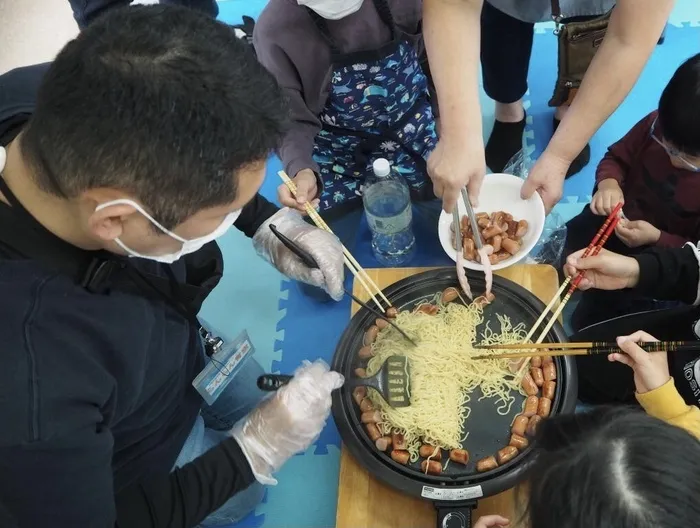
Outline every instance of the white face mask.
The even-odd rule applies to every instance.
[[[205,245],[226,233],[241,214],[240,210],[227,214],[221,224],[210,234],[195,239],[187,240],[168,230],[147,213],[143,208],[133,201],[128,199],[120,199],[101,204],[95,209],[98,211],[113,205],[129,205],[133,207],[144,216],[161,231],[176,240],[182,243],[181,249],[175,253],[153,256],[140,254],[126,246],[118,237],[114,241],[131,257],[135,257],[147,259],[168,264],[172,264],[183,256],[195,252]]]
[[[325,19],[334,20],[338,20],[358,11],[364,0],[297,0],[298,5],[306,6]]]

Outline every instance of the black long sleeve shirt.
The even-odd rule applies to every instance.
[[[3,523],[8,516],[19,526],[88,527],[192,527],[255,479],[237,443],[231,438],[182,468],[171,471],[203,402],[190,383],[203,366],[202,348],[196,328],[166,302],[118,291],[97,295],[88,292],[68,276],[53,271],[32,260],[17,258],[0,249],[0,446],[0,501]],[[19,131],[31,113],[33,96],[45,65],[15,70],[0,77],[0,145],[6,145]],[[235,225],[250,237],[277,208],[259,195],[242,212]],[[141,271],[166,278],[166,266],[154,262],[134,261]],[[19,226],[13,209],[0,201],[0,222]],[[187,280],[186,264],[180,260],[170,267],[179,281]]]
[[[639,283],[635,288],[646,296],[658,299],[679,301],[689,304],[700,304],[700,276],[699,267],[700,253],[695,245],[687,244],[681,248],[654,248],[647,250],[635,257],[640,267]]]

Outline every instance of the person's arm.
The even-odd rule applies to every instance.
[[[609,25],[602,43],[586,73],[577,94],[546,150],[564,159],[573,160],[585,146],[593,135],[625,98],[637,80],[656,45],[674,4],[674,0],[618,0],[610,18]]]
[[[21,526],[85,526],[106,527],[113,526],[153,528],[158,527],[194,527],[235,493],[244,489],[254,481],[254,476],[236,441],[231,438],[182,468],[137,482],[115,496],[112,484],[113,476],[111,468],[113,439],[109,430],[96,431],[93,426],[60,437],[0,449],[0,465],[2,472],[0,483],[0,498]]]
[[[686,244],[691,242],[687,238],[679,235],[673,234],[663,230],[660,230],[660,234],[659,239],[654,246],[661,248],[682,248]]]
[[[602,43],[587,71],[575,97],[551,140],[531,171],[522,190],[522,197],[529,198],[535,190],[540,193],[548,211],[558,202],[562,194],[564,178],[570,165],[600,127],[621,103],[634,85],[656,44],[674,4],[674,0],[618,0],[610,18],[609,25]]]
[[[699,268],[700,254],[696,246],[690,243],[681,248],[663,249],[651,248],[632,258],[638,262],[639,270],[639,278],[634,288],[643,295],[659,299],[678,300],[688,304],[700,305],[700,273]]]
[[[440,140],[428,163],[429,173],[433,181],[436,195],[443,198],[443,208],[448,212],[454,208],[461,188],[467,185],[472,201],[476,203],[485,171],[481,115],[479,99],[480,18],[483,0],[423,0],[423,34],[433,80],[437,93],[441,116],[440,131]]]
[[[244,233],[247,237],[252,238],[260,226],[280,209],[259,194],[257,194],[252,201],[247,204],[241,211],[240,215],[234,224],[236,228]]]
[[[609,147],[605,155],[599,164],[596,171],[596,184],[600,184],[603,180],[615,180],[622,188],[627,174],[633,162],[642,152],[643,145],[649,137],[651,125],[656,116],[656,112],[653,112],[641,120],[626,134],[618,141]]]
[[[700,439],[700,409],[686,404],[676,388],[672,377],[665,384],[655,389],[648,392],[636,395],[637,400],[648,414],[676,426],[686,430],[695,436]]]

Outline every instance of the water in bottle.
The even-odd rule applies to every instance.
[[[363,192],[363,199],[365,211],[372,234],[372,248],[377,261],[386,266],[399,266],[407,264],[415,255],[415,240],[412,229],[412,212],[409,188],[405,180],[398,174],[392,171],[388,160],[381,158],[374,161],[373,166],[373,173],[366,180]]]

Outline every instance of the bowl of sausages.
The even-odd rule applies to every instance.
[[[481,190],[478,207],[474,208],[482,242],[486,246],[492,270],[503,269],[524,259],[537,243],[544,229],[545,217],[544,205],[538,193],[534,193],[528,200],[520,199],[520,190],[525,180],[512,175],[498,173],[486,175]],[[464,261],[464,267],[475,270],[483,270],[484,266],[479,260],[471,224],[467,216],[466,208],[462,200],[458,200],[458,204]],[[453,215],[443,211],[438,222],[438,234],[442,247],[452,260],[457,261],[455,230],[453,223]]]

